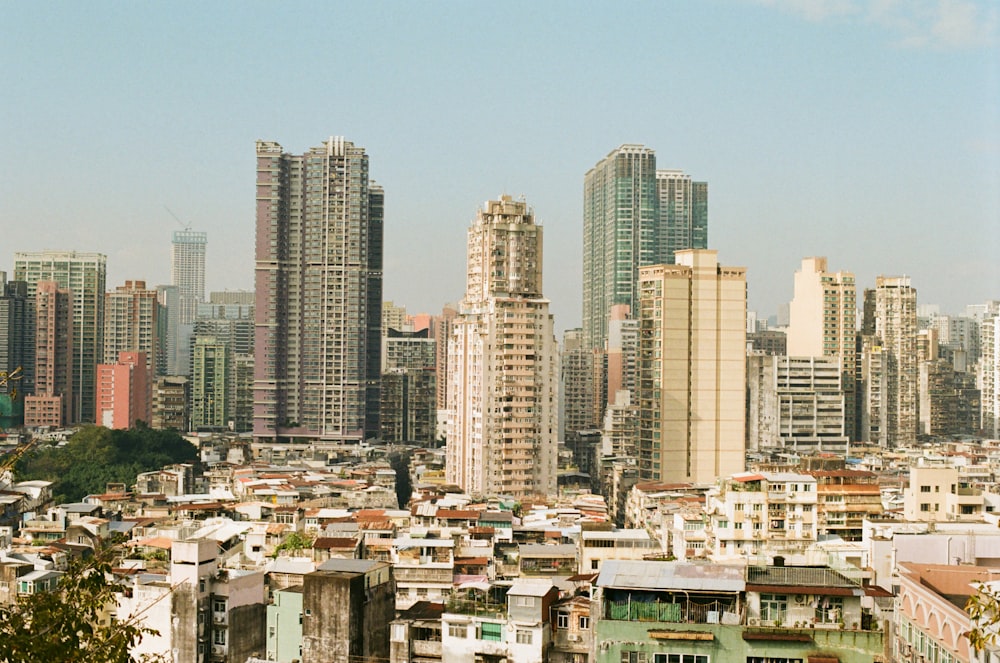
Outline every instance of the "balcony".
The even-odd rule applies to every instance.
[[[413,656],[423,656],[440,658],[442,655],[442,650],[441,641],[414,640],[411,644],[411,651]]]
[[[486,617],[507,620],[507,607],[505,603],[486,600],[451,598],[446,601],[444,613],[448,613],[472,616]]]
[[[451,584],[453,581],[453,571],[450,567],[445,569],[437,568],[409,567],[400,567],[396,566],[394,570],[394,576],[397,583],[446,583]]]
[[[728,623],[739,623],[743,620],[735,601],[714,601],[707,603],[697,603],[693,601],[681,600],[675,602],[616,600],[604,601],[604,611],[605,619],[619,621],[631,621],[697,624],[716,624],[723,623],[723,615],[733,615],[724,619]]]

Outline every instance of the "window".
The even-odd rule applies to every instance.
[[[479,634],[478,639],[486,641],[494,641],[498,642],[502,641],[503,629],[503,624],[488,622],[482,622],[478,628]]]
[[[709,663],[709,657],[705,655],[683,654],[657,653],[653,655],[653,663]]]
[[[760,596],[760,602],[761,618],[762,622],[776,622],[784,620],[787,609],[787,595],[771,594],[762,593]]]
[[[569,627],[570,616],[565,613],[557,613],[557,628],[562,629],[568,629]]]
[[[815,610],[815,618],[817,623],[828,624],[834,624],[840,622],[843,617],[843,597],[823,597],[819,601]]]
[[[533,640],[533,635],[531,631],[523,629],[517,629],[516,634],[516,642],[519,644],[532,644]]]
[[[920,507],[920,511],[925,512],[929,512],[930,510],[930,504],[928,503],[921,503]]]
[[[578,622],[579,628],[584,630],[589,628],[589,616],[580,616]]]
[[[226,645],[226,630],[214,630],[213,633],[213,640],[214,644],[221,645]]]
[[[467,626],[463,624],[448,624],[448,636],[456,638],[467,638]]]
[[[920,486],[920,492],[923,493],[930,493],[931,491],[931,486],[927,485],[922,485],[924,486]]]

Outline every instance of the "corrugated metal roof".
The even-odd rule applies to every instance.
[[[676,562],[605,560],[595,584],[602,587],[629,589],[669,590],[673,589],[736,592],[745,590],[745,568],[741,565],[699,564]]]

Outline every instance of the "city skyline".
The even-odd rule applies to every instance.
[[[583,173],[619,144],[639,143],[656,149],[658,168],[682,170],[712,185],[710,245],[725,263],[748,266],[749,309],[772,315],[792,299],[791,275],[805,256],[824,255],[870,288],[878,275],[909,275],[923,303],[936,303],[949,313],[996,296],[1000,239],[1000,84],[996,5],[954,0],[878,6],[866,3],[706,2],[691,6],[596,6],[574,13],[566,3],[542,7],[514,3],[501,8],[390,4],[372,8],[292,5],[285,11],[220,3],[194,13],[153,5],[112,11],[61,4],[9,7],[11,33],[0,48],[16,75],[0,108],[5,145],[0,214],[10,252],[0,258],[0,269],[13,273],[11,252],[52,249],[108,253],[108,283],[143,280],[152,285],[170,283],[169,238],[184,226],[208,233],[207,290],[253,288],[252,141],[279,135],[292,152],[306,151],[322,135],[348,135],[373,156],[373,177],[387,188],[385,296],[413,312],[433,312],[461,297],[464,248],[455,230],[467,224],[467,210],[503,192],[530,200],[550,239],[548,288],[557,330],[581,325]],[[317,95],[309,104],[253,104],[253,95],[267,84],[277,85],[283,98]],[[332,15],[359,28],[330,45],[317,37]],[[266,34],[298,34],[280,50],[265,46]],[[491,92],[513,94],[525,100],[518,104],[486,102]],[[639,62],[619,44],[650,43]],[[344,88],[365,92],[342,103]]]

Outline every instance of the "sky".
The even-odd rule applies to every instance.
[[[714,0],[662,2],[144,2],[0,2],[0,230],[0,270],[13,271],[13,252],[58,249],[107,253],[109,290],[131,279],[170,283],[170,234],[184,226],[208,232],[208,290],[253,288],[254,140],[274,140],[298,154],[337,134],[367,148],[371,176],[386,188],[385,297],[412,312],[435,312],[464,294],[466,231],[482,203],[505,193],[525,197],[545,231],[544,288],[560,330],[580,325],[583,173],[621,143],[641,143],[656,150],[658,167],[680,169],[709,184],[709,244],[724,265],[747,267],[748,308],[766,317],[791,299],[794,273],[804,256],[827,255],[830,270],[854,271],[860,288],[873,287],[876,275],[910,275],[920,304],[938,304],[946,314],[1000,296],[1000,4],[991,0]]]

